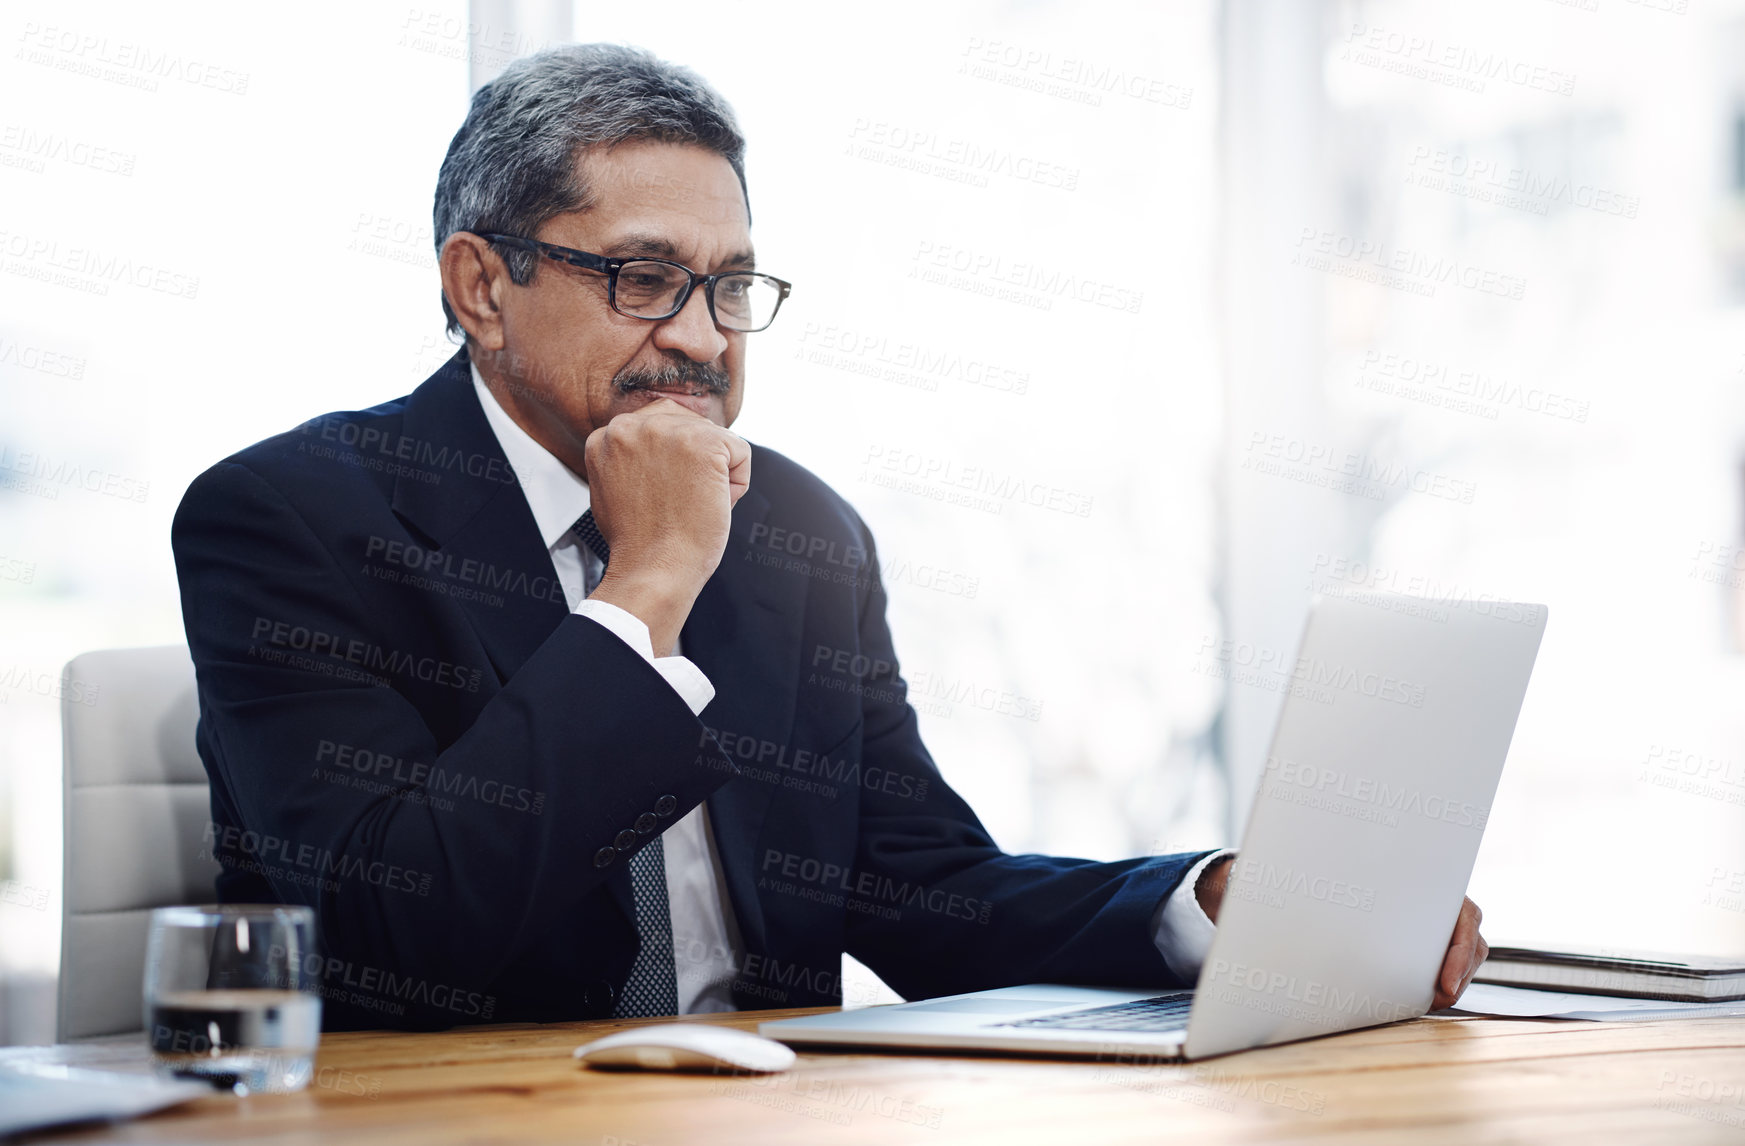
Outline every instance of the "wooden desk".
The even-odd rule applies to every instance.
[[[38,1135],[32,1142],[458,1143],[559,1141],[607,1146],[754,1143],[1042,1143],[1052,1146],[1097,1142],[1495,1143],[1745,1142],[1745,1018],[1606,1025],[1552,1021],[1427,1019],[1187,1065],[1131,1065],[1013,1058],[804,1053],[795,1069],[783,1075],[733,1077],[608,1073],[581,1068],[570,1055],[577,1044],[627,1024],[616,1022],[474,1028],[431,1034],[357,1032],[324,1036],[314,1085],[296,1096],[211,1097],[125,1125]],[[142,1044],[117,1047],[40,1048],[6,1053],[56,1061],[145,1060]],[[772,1011],[713,1017],[749,1029],[760,1019],[815,1012]]]

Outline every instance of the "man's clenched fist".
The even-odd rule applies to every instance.
[[[661,398],[616,417],[587,437],[585,463],[593,515],[611,553],[607,573],[591,597],[622,607],[648,624],[656,656],[669,655],[698,593],[720,563],[728,535],[731,508],[749,488],[751,449],[743,439],[673,400]]]

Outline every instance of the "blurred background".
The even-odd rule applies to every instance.
[[[853,502],[875,530],[904,672],[934,757],[1006,849],[1110,858],[1238,842],[1310,594],[1414,593],[1450,610],[1512,599],[1548,603],[1552,615],[1472,885],[1492,942],[1565,943],[1740,954],[1745,946],[1745,8],[1743,0],[1203,0],[830,6],[775,0],[670,0],[654,5],[352,0],[284,6],[17,0],[0,11],[0,1042],[51,1041],[61,899],[60,667],[81,650],[183,640],[168,528],[185,485],[223,455],[324,411],[365,407],[408,392],[454,351],[444,336],[429,212],[437,168],[473,90],[513,58],[567,39],[627,41],[693,67],[736,104],[745,131],[759,265],[798,284],[777,325],[754,338],[742,434],[803,462]]]

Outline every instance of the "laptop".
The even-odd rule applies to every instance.
[[[1451,603],[1387,594],[1314,597],[1295,659],[1270,665],[1238,648],[1220,661],[1222,669],[1244,668],[1242,683],[1282,693],[1284,699],[1211,945],[1194,990],[1122,989],[1038,984],[761,1023],[761,1033],[794,1046],[999,1051],[1050,1055],[1195,1059],[1414,1018],[1426,1013],[1472,871],[1547,618],[1545,605],[1495,601]]]

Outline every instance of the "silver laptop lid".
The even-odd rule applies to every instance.
[[[1543,605],[1496,602],[1460,606],[1378,594],[1363,599],[1315,598],[1212,944],[1199,979],[1185,1050],[1196,1058],[1423,1015],[1467,887],[1545,624]]]

